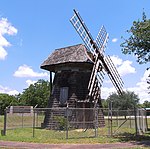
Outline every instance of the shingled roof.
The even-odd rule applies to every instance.
[[[87,51],[84,45],[83,44],[80,44],[76,45],[63,48],[57,49],[50,55],[49,56],[41,65],[41,68],[44,69],[51,71],[54,71],[56,66],[61,65],[59,64],[75,63],[93,63],[87,52]]]

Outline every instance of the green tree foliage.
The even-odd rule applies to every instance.
[[[144,100],[144,103],[142,105],[143,108],[150,108],[150,102],[146,100],[145,102]]]
[[[121,45],[123,54],[131,54],[133,53],[137,58],[137,62],[140,64],[146,63],[150,62],[150,19],[147,19],[147,18],[144,11],[143,13],[142,20],[134,21],[133,24],[129,30],[127,30],[127,33],[131,34],[129,35],[131,36],[127,39],[123,39],[125,40]],[[150,84],[150,74],[149,75],[147,81],[148,84]],[[150,89],[150,85],[149,85],[148,89]],[[150,66],[149,68],[146,69],[150,69]]]
[[[145,14],[143,11],[143,14],[142,21],[138,20],[133,22],[133,26],[126,32],[130,34],[130,37],[124,41],[121,45],[122,49],[122,52],[125,54],[132,54],[132,53],[136,55],[137,59],[137,60],[140,64],[150,62],[150,19],[147,19]]]
[[[104,99],[102,99],[102,107],[104,108],[108,108],[108,101]]]
[[[18,105],[18,102],[15,96],[10,95],[2,93],[0,93],[0,114],[3,114],[5,109],[6,109],[6,107],[13,105],[13,106]]]
[[[34,106],[38,105],[38,107],[46,107],[48,100],[50,92],[49,85],[50,85],[48,81],[42,80],[38,80],[36,83],[32,84],[26,89],[24,90],[22,94],[21,94],[17,97],[21,105],[27,105]]]
[[[137,95],[133,92],[127,91],[122,94],[124,95],[119,95],[115,93],[113,93],[107,98],[107,102],[110,103],[112,102],[112,108],[114,109],[125,110],[129,109],[133,109],[133,107],[138,105],[139,101],[139,99],[138,95]]]
[[[150,90],[150,73],[147,80],[147,82],[149,85],[148,89]],[[150,69],[150,68],[149,67],[149,69]],[[150,95],[150,92],[149,93]]]

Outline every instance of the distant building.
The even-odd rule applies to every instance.
[[[145,108],[147,113],[147,116],[150,116],[150,108]]]

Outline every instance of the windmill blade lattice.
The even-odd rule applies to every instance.
[[[97,83],[98,86],[101,87],[103,82],[104,76],[103,77],[104,73],[105,72],[101,71],[102,67],[100,60],[97,58],[99,57],[97,57],[94,64],[91,75],[88,87],[89,92],[89,96],[91,96],[94,88],[94,84]]]
[[[93,40],[94,41],[88,29],[82,19],[79,14],[76,10],[74,10],[74,14],[72,18],[70,20],[72,24],[80,36],[84,42],[87,49],[89,51],[94,55],[95,55],[95,50],[93,46],[94,46]]]
[[[99,49],[99,51],[104,51],[105,45],[107,43],[108,39],[108,35],[103,25],[99,32],[97,37],[96,42],[98,43],[98,47],[97,45],[94,41],[92,35],[91,36],[90,32],[86,26],[79,13],[75,10],[74,9],[74,14],[72,18],[70,20],[72,24],[84,42],[87,49],[89,51],[95,56],[95,58],[96,60],[97,55],[98,57],[97,53],[100,53],[95,49]],[[95,63],[94,64],[95,66],[93,66],[93,70],[91,76],[96,75],[98,80],[98,83],[101,88],[104,77],[104,72],[102,72],[95,70],[96,64],[98,61],[95,60]],[[97,69],[101,68],[101,64],[100,63]],[[89,89],[90,87],[91,82],[89,82]],[[102,37],[102,41],[101,39]],[[91,79],[89,80],[91,81]],[[101,53],[102,55],[102,52]]]
[[[104,26],[102,26],[97,36],[96,40],[96,44],[99,49],[99,53],[100,51],[103,55],[104,54],[107,42],[108,42],[108,32],[107,34],[106,30]]]
[[[107,65],[107,67],[108,75],[116,89],[119,94],[122,94],[123,92],[123,85],[124,83],[119,74],[116,68],[109,55],[105,57],[105,61]]]
[[[106,31],[105,27],[103,25],[99,32],[95,42],[92,37],[88,29],[82,19],[78,12],[75,10],[74,9],[74,14],[72,18],[70,20],[72,24],[84,42],[86,47],[88,51],[92,53],[94,58],[94,63],[90,79],[88,87],[89,91],[89,96],[93,96],[91,95],[96,94],[95,92],[98,85],[98,83],[101,88],[104,77],[104,73],[103,71],[104,69],[107,73],[112,82],[116,89],[119,94],[122,94],[123,92],[123,82],[120,77],[118,72],[111,59],[109,56],[104,57],[104,52],[106,45],[108,41],[108,34]]]

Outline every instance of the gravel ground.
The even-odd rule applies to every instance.
[[[13,148],[18,149],[16,148],[23,149],[100,149],[98,148],[105,149],[114,149],[125,148],[142,147],[146,147],[150,148],[150,141],[134,142],[118,143],[102,144],[49,144],[33,143],[21,142],[5,141],[0,141],[0,148]]]

